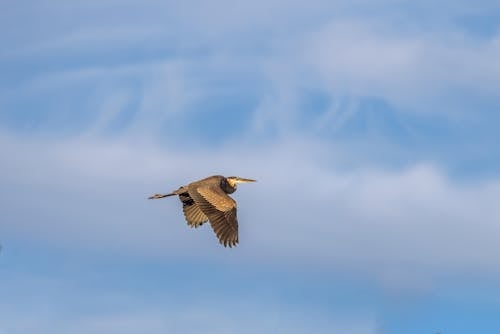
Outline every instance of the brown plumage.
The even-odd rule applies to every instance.
[[[216,175],[183,186],[169,194],[155,194],[148,199],[157,199],[177,195],[182,202],[184,215],[188,225],[196,228],[209,221],[221,244],[225,246],[234,247],[238,242],[237,203],[228,195],[236,191],[237,183],[255,182],[255,180],[233,177],[227,177]]]

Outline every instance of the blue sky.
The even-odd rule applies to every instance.
[[[0,243],[0,334],[23,333],[351,333],[358,334],[500,332],[500,245],[500,159],[498,125],[500,121],[500,5],[495,1],[325,1],[154,1],[55,1],[4,2],[0,15]],[[234,196],[239,202],[240,244],[236,249],[223,249],[208,226],[193,231],[185,225],[178,200],[147,201],[146,197],[212,174],[236,175],[258,179],[258,183],[241,186]]]

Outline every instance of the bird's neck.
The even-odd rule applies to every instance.
[[[221,189],[226,193],[230,194],[235,192],[236,190],[236,184],[232,185],[228,181],[226,178],[223,178],[221,181]]]

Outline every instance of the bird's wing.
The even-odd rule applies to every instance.
[[[183,205],[183,209],[184,215],[188,225],[196,228],[200,226],[204,223],[208,221],[208,217],[202,212],[198,206],[190,196],[188,192],[185,192],[178,195]]]
[[[236,210],[236,202],[224,192],[216,185],[198,186],[194,185],[189,187],[189,194],[200,209],[208,218],[214,231],[218,238],[220,243],[226,246],[232,247],[238,243],[238,226]]]

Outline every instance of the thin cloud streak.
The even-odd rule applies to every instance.
[[[198,281],[200,277],[182,277],[182,281],[176,283],[176,278],[169,277],[172,273],[169,265],[162,272],[158,263],[151,272],[160,275],[160,279],[154,279],[149,271],[138,276],[124,277],[117,282],[116,277],[123,273],[112,270],[97,269],[82,263],[74,264],[75,273],[59,267],[53,272],[39,275],[11,270],[4,278],[4,284],[0,289],[4,297],[0,302],[0,333],[21,333],[35,331],[42,333],[134,333],[145,330],[152,333],[178,332],[195,333],[217,332],[222,333],[240,333],[270,332],[285,330],[290,333],[302,333],[312,331],[316,333],[338,333],[375,334],[375,318],[371,312],[349,308],[326,310],[312,302],[308,302],[310,308],[304,309],[294,303],[283,303],[287,298],[267,291],[267,286],[274,282],[254,282],[250,292],[246,289],[230,289],[235,286],[244,286],[249,282],[245,279],[237,283],[226,277],[220,282],[213,282],[217,277],[206,272],[202,282]],[[322,293],[314,298],[326,299]],[[275,286],[279,291],[287,287]],[[158,286],[154,284],[157,280],[162,281]],[[197,273],[205,272],[198,269]]]
[[[82,39],[91,43],[85,47],[85,54],[80,54],[81,62],[88,62],[87,67],[100,66],[89,54],[96,53],[107,68],[108,58],[130,65],[143,57],[148,61],[172,61],[185,64],[188,70],[182,73],[184,80],[191,83],[199,80],[200,65],[217,70],[217,76],[232,76],[236,68],[240,72],[247,68],[258,75],[258,84],[270,84],[274,92],[281,92],[283,96],[293,96],[305,88],[312,88],[328,92],[334,96],[343,95],[357,97],[376,96],[398,106],[403,110],[430,113],[447,112],[451,115],[468,110],[460,110],[460,102],[450,101],[450,92],[457,89],[471,97],[485,96],[498,100],[500,70],[498,34],[488,38],[476,39],[465,30],[460,30],[453,23],[424,26],[401,9],[400,15],[409,20],[408,27],[399,29],[398,10],[400,3],[381,1],[384,6],[394,5],[393,11],[385,15],[375,11],[373,15],[353,12],[347,2],[322,3],[316,7],[306,6],[301,2],[287,3],[286,15],[279,16],[278,20],[290,19],[316,22],[293,34],[277,29],[276,19],[268,14],[283,8],[282,0],[269,3],[270,10],[264,10],[258,5],[245,4],[238,8],[240,15],[228,16],[212,9],[187,5],[161,5],[155,1],[148,4],[153,8],[160,6],[152,23],[138,25],[141,16],[127,25],[126,14],[119,28],[109,29],[108,25],[98,28],[84,20],[76,20],[76,32],[62,29],[67,36],[45,46],[53,60],[57,60],[60,49],[74,50],[75,44],[82,46]],[[326,16],[324,7],[340,8],[350,14],[341,18],[334,15]],[[457,13],[449,12],[450,20],[461,17],[470,8],[462,3],[456,6]],[[132,59],[123,58],[123,43],[135,50]],[[246,27],[252,26],[242,16],[253,22],[261,22],[266,28],[254,31]],[[142,53],[137,51],[137,41],[144,50],[157,45],[162,51]],[[175,20],[171,18],[170,7],[181,16]],[[242,36],[251,45],[241,45]],[[188,27],[182,26],[182,22],[195,22]],[[136,8],[132,3],[128,5],[142,13],[143,9]],[[72,58],[62,52],[63,59]],[[106,43],[106,55],[101,54]],[[232,5],[222,0],[219,4]],[[201,90],[210,89],[210,83]],[[39,56],[39,52],[27,53]],[[218,63],[222,59],[224,67]],[[430,21],[439,19],[430,17]]]
[[[332,321],[330,314],[328,320],[322,319],[316,315],[309,314],[309,318],[305,318],[303,312],[288,312],[281,306],[267,309],[264,313],[254,314],[262,311],[260,306],[248,306],[242,309],[237,308],[236,312],[242,312],[235,315],[235,308],[206,306],[202,307],[191,307],[187,309],[181,308],[176,310],[172,309],[166,312],[164,307],[154,310],[139,310],[135,312],[124,312],[117,314],[100,314],[73,316],[62,319],[53,315],[25,315],[21,320],[16,314],[3,318],[0,326],[0,333],[22,333],[28,331],[36,331],[40,333],[66,333],[70,331],[74,333],[136,333],[141,330],[150,333],[181,332],[190,334],[211,332],[224,333],[254,333],[258,331],[266,331],[285,330],[289,333],[303,333],[311,330],[317,333],[331,333],[376,334],[376,326],[373,321],[363,316],[347,321]],[[54,327],[54,322],[58,324]]]

